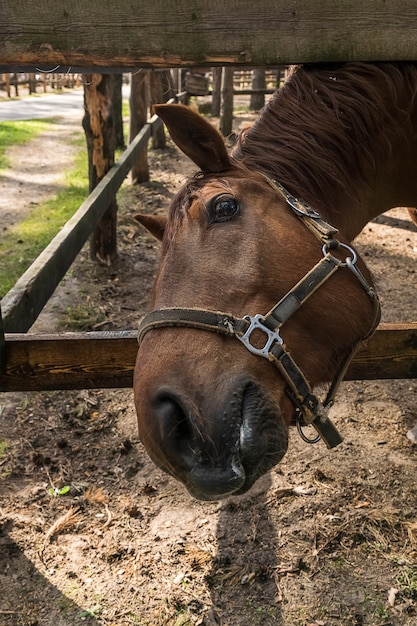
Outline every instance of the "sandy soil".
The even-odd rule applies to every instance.
[[[308,446],[292,431],[289,452],[282,463],[257,483],[249,494],[220,503],[203,503],[192,500],[183,487],[154,467],[138,440],[131,390],[4,394],[0,401],[0,439],[9,445],[0,458],[0,626],[128,626],[133,625],[160,626],[248,626],[257,625],[326,626],[417,626],[417,449],[405,435],[416,420],[416,381],[345,382],[332,413],[346,441],[331,453],[322,445]],[[85,328],[133,329],[144,311],[156,266],[159,245],[132,220],[136,211],[161,212],[190,167],[171,144],[166,150],[150,152],[152,181],[139,187],[126,185],[119,196],[119,258],[111,269],[91,264],[85,249],[34,327],[36,331],[74,329],[83,317]],[[385,321],[415,321],[417,234],[403,209],[396,209],[368,226],[357,242],[377,277]],[[238,115],[235,124],[245,123],[244,115]]]

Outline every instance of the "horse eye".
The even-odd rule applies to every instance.
[[[229,221],[235,218],[239,215],[240,209],[237,199],[231,196],[220,195],[216,197],[212,200],[209,212],[209,223],[216,223]]]

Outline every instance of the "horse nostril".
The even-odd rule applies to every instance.
[[[154,406],[155,414],[158,424],[160,434],[164,447],[169,449],[173,452],[178,453],[182,456],[188,456],[191,454],[192,442],[195,436],[191,422],[180,400],[175,393],[166,389],[159,391],[155,399]]]
[[[153,406],[154,412],[153,431],[157,438],[149,451],[157,452],[158,464],[174,476],[180,477],[191,494],[198,499],[207,500],[219,499],[240,489],[245,481],[245,472],[239,460],[237,444],[223,448],[220,444],[221,434],[215,428],[212,432],[199,425],[199,416],[193,412],[193,405],[173,390],[165,387],[160,389],[154,398]]]

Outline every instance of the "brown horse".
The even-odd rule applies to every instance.
[[[294,421],[312,424],[330,448],[341,440],[325,411],[355,349],[376,327],[379,309],[369,272],[349,243],[373,217],[395,206],[417,206],[417,177],[414,170],[417,153],[417,67],[413,64],[377,64],[353,63],[327,66],[301,66],[293,69],[285,85],[274,95],[253,127],[239,140],[230,157],[218,132],[204,119],[182,105],[161,105],[156,108],[176,144],[201,170],[181,190],[173,201],[167,219],[138,215],[138,220],[163,241],[161,262],[152,297],[151,310],[140,326],[140,344],[134,378],[134,391],[141,439],[155,463],[183,482],[194,497],[211,500],[247,491],[257,478],[277,464],[286,452],[288,426]],[[333,383],[325,403],[318,400],[313,388],[326,382]]]

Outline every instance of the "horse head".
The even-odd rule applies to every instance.
[[[197,498],[211,500],[243,493],[261,476],[281,460],[288,447],[288,429],[299,406],[280,362],[276,368],[271,361],[282,359],[268,353],[258,357],[267,341],[283,351],[302,376],[309,389],[323,382],[333,380],[362,338],[368,335],[375,322],[375,305],[362,285],[370,283],[369,274],[359,258],[352,272],[344,261],[348,247],[344,244],[332,256],[341,268],[304,298],[297,293],[300,302],[279,329],[270,332],[254,324],[248,346],[233,337],[233,324],[242,325],[240,339],[256,315],[268,312],[300,282],[305,289],[310,280],[302,280],[323,260],[323,245],[288,205],[288,200],[278,187],[261,173],[230,157],[220,134],[202,117],[182,105],[159,105],[156,110],[166,124],[175,143],[199,168],[199,173],[185,184],[174,199],[167,218],[137,216],[138,220],[163,242],[161,260],[152,295],[151,310],[156,312],[156,321],[148,324],[141,340],[134,375],[134,394],[141,440],[155,463],[185,484],[191,494]],[[169,319],[164,323],[164,311]]]

